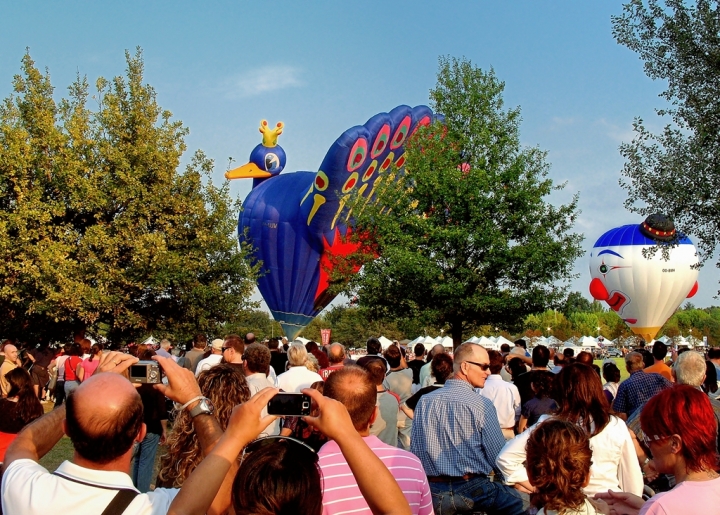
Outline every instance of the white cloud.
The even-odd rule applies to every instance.
[[[605,132],[610,139],[618,143],[630,143],[634,138],[636,134],[633,130],[632,125],[628,124],[622,127],[610,122],[603,118],[596,122]]]
[[[223,88],[229,98],[237,98],[254,96],[269,92],[290,88],[300,87],[304,84],[300,78],[301,70],[297,67],[278,65],[271,65],[247,71],[236,75],[226,81]]]

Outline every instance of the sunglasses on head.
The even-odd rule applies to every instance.
[[[290,437],[279,435],[272,435],[270,436],[262,437],[255,440],[246,445],[242,452],[240,462],[242,463],[246,454],[250,454],[261,449],[279,442],[286,441],[299,445],[316,455],[316,451],[311,447],[302,441]]]

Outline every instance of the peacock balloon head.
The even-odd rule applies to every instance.
[[[282,133],[284,126],[283,122],[278,122],[274,128],[269,128],[267,120],[262,120],[259,130],[263,137],[263,141],[254,148],[250,155],[249,162],[244,165],[226,172],[224,176],[228,179],[251,178],[255,179],[253,188],[266,179],[278,175],[283,169],[286,163],[286,155],[284,150],[277,143],[278,136]]]

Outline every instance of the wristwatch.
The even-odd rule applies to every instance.
[[[212,415],[214,411],[214,406],[210,400],[206,397],[202,397],[199,402],[196,406],[189,410],[189,414],[192,419],[199,415],[203,414]]]

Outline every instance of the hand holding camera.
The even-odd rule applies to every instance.
[[[185,368],[180,367],[173,359],[155,355],[153,359],[161,368],[163,373],[168,380],[168,384],[156,383],[154,387],[174,402],[184,405],[193,399],[198,397],[202,397],[202,393],[193,373]],[[190,405],[186,407],[191,410],[194,405]]]

